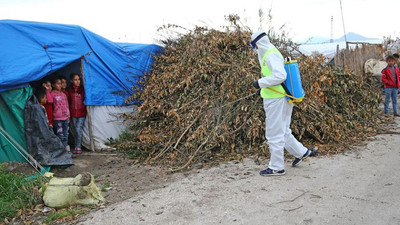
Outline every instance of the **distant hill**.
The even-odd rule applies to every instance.
[[[379,40],[379,38],[368,38],[358,34],[352,32],[348,32],[350,33],[347,33],[346,37],[347,41],[366,41],[375,40]],[[341,42],[345,41],[345,39],[343,35],[341,38],[333,40],[335,41],[333,42]]]
[[[376,41],[381,39],[377,38],[371,38],[365,37],[361,35],[352,32],[348,32],[346,36],[347,41],[351,41],[355,42],[356,41],[361,42],[372,41]],[[310,37],[310,38],[299,41],[298,42],[298,43],[303,44],[315,44],[330,43],[330,38],[326,37],[314,36],[316,37]],[[344,36],[341,37],[332,41],[334,42],[344,42],[345,40]]]
[[[299,41],[299,43],[304,44],[313,44],[322,43],[326,43],[330,42],[330,38],[317,36],[313,36],[315,37],[311,37],[307,39],[305,39],[301,41]]]

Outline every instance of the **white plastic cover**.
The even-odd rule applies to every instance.
[[[330,43],[310,44],[303,44],[299,46],[299,51],[306,55],[311,55],[315,53],[317,54],[321,54],[329,58],[333,58],[336,54],[338,47],[340,51],[341,50],[346,48],[346,42],[333,42],[335,43]],[[377,39],[378,40],[359,41],[361,42],[375,44],[381,44],[382,42],[381,40]],[[353,48],[356,46],[354,45],[350,45],[349,48]],[[353,41],[356,42],[358,41]]]
[[[377,59],[369,59],[365,62],[364,66],[364,70],[366,74],[377,75],[381,75],[381,71],[387,66],[387,63],[385,61],[381,61]]]
[[[117,118],[117,115],[123,113],[132,113],[136,112],[136,106],[129,105],[131,106],[89,106],[89,112],[91,117],[92,123],[92,127],[94,143],[95,150],[110,148],[103,143],[110,141],[108,140],[111,138],[116,139],[124,130],[125,132],[126,127],[122,120]],[[89,125],[88,127],[89,117],[86,117],[83,129],[82,145],[90,150]]]

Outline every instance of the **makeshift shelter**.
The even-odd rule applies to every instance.
[[[139,44],[115,43],[108,40],[79,26],[10,20],[0,20],[0,107],[1,111],[0,118],[0,125],[22,146],[26,146],[23,123],[20,118],[25,118],[21,109],[31,94],[30,86],[34,85],[47,76],[62,75],[69,79],[70,72],[76,72],[81,75],[85,90],[85,104],[88,108],[88,116],[86,120],[84,130],[83,145],[93,150],[104,147],[104,143],[109,138],[116,138],[124,129],[124,125],[111,115],[122,112],[134,112],[134,102],[125,102],[125,98],[135,93],[132,87],[138,85],[138,80],[148,72],[153,61],[152,56],[163,49],[159,46],[152,44]],[[8,143],[0,136],[0,161],[21,161],[12,150]]]

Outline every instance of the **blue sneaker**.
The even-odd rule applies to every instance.
[[[317,156],[317,154],[318,154],[316,150],[312,148],[308,148],[310,149],[307,149],[306,153],[300,158],[295,158],[293,162],[292,161],[292,166],[294,167],[300,165],[303,160],[310,156]]]
[[[285,170],[284,169],[280,170],[272,170],[274,169],[267,168],[267,169],[260,171],[260,175],[263,176],[280,176],[285,174]]]

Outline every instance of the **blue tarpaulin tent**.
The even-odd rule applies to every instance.
[[[133,86],[138,85],[137,81],[149,71],[153,60],[152,56],[163,50],[159,45],[150,44],[114,43],[80,26],[35,22],[8,20],[0,20],[0,98],[8,99],[6,95],[13,90],[29,87],[32,83],[52,74],[63,70],[77,72],[83,76],[85,91],[85,105],[92,107],[91,114],[97,113],[102,115],[92,115],[93,124],[109,124],[108,128],[103,127],[93,128],[94,136],[99,133],[103,140],[116,135],[106,134],[111,131],[112,123],[102,120],[111,113],[117,113],[120,107],[132,104],[135,102],[126,103],[124,99],[134,93]],[[1,117],[7,114],[2,111],[13,109],[8,105],[0,105],[1,112],[0,123],[10,123],[9,119]],[[0,152],[7,148],[5,141],[0,139]],[[65,72],[67,79],[70,74]],[[5,127],[13,127],[8,125]],[[14,104],[9,102],[7,104]]]
[[[162,49],[159,45],[115,43],[110,41],[79,26],[8,20],[0,20],[0,91],[26,86],[29,82],[34,81],[54,72],[83,57],[82,63],[85,77],[86,105],[123,105],[125,96],[133,94],[132,86],[144,73],[149,71],[152,60],[151,56]],[[121,96],[112,93],[126,94]]]

